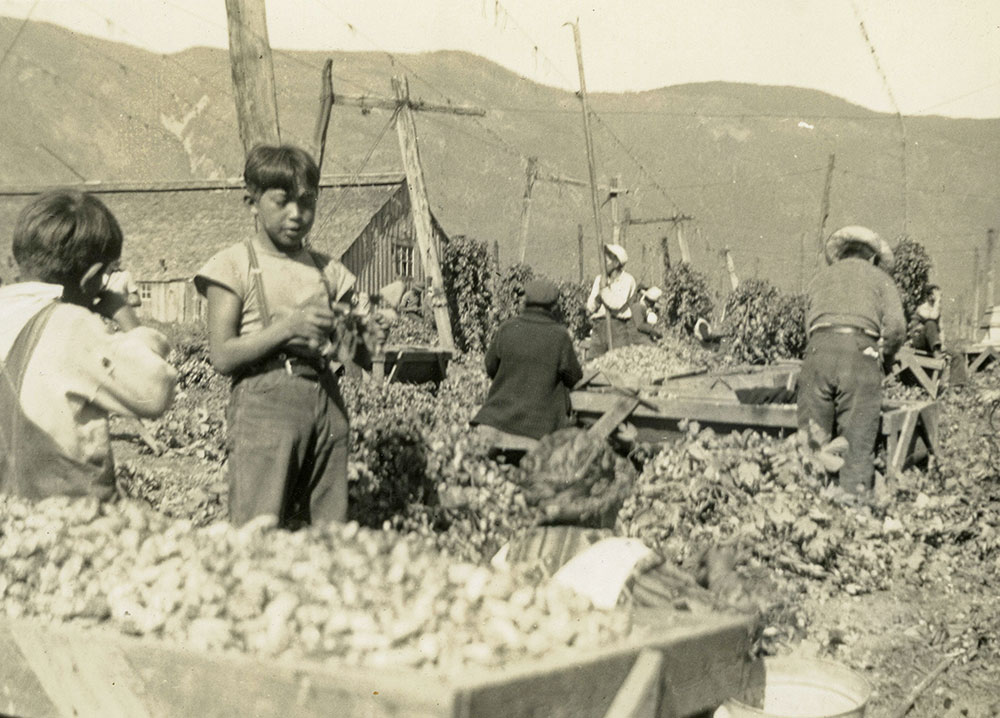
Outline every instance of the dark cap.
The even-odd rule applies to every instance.
[[[533,305],[548,306],[556,303],[558,299],[558,287],[552,282],[545,279],[532,279],[525,285],[524,296],[526,305]]]

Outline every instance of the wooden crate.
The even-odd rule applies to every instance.
[[[28,620],[0,620],[0,714],[17,718],[93,717],[110,718],[181,717],[331,718],[335,717],[412,718],[531,718],[538,716],[597,718],[604,716],[641,652],[652,650],[663,658],[657,716],[687,718],[705,714],[759,680],[759,663],[751,658],[755,630],[750,618],[718,615],[689,619],[675,625],[664,625],[662,614],[638,614],[632,638],[618,646],[488,670],[471,670],[460,678],[406,670],[371,670],[348,666],[256,659],[241,654],[197,652],[150,640],[133,638],[105,629],[83,629]]]
[[[381,353],[373,357],[372,377],[378,381],[409,383],[424,383],[431,382],[438,384],[445,379],[448,365],[452,357],[452,351],[436,347],[417,345],[391,345],[385,347]]]
[[[685,433],[680,427],[683,422],[692,420],[721,433],[751,429],[778,436],[787,436],[797,431],[797,407],[793,404],[742,404],[730,399],[679,396],[666,398],[644,398],[626,420],[636,428],[639,441],[659,442],[677,438]],[[891,475],[937,451],[939,446],[938,414],[940,406],[934,401],[885,400],[883,404],[880,438],[887,451],[887,472]],[[589,425],[614,408],[622,396],[616,391],[571,391],[572,407],[581,423]]]
[[[762,387],[777,388],[794,386],[801,368],[801,361],[791,360],[771,365],[757,366],[748,365],[713,371],[702,370],[660,377],[650,381],[644,377],[626,374],[594,370],[586,373],[583,381],[575,388],[605,389],[612,388],[643,392],[661,396],[694,396],[702,398],[736,399],[736,390]]]

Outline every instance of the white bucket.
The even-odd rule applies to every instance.
[[[763,706],[755,707],[731,698],[716,711],[715,718],[863,718],[866,706],[871,694],[871,687],[863,676],[836,662],[818,659],[782,657],[764,659],[765,676]]]

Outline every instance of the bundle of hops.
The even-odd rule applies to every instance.
[[[613,349],[589,363],[587,368],[595,368],[613,376],[626,376],[637,380],[641,383],[649,383],[667,376],[694,371],[688,357],[679,357],[677,354],[655,345],[631,345]]]
[[[521,460],[522,474],[517,478],[521,482],[527,504],[536,511],[536,524],[571,524],[602,526],[610,526],[625,497],[630,490],[635,472],[628,460],[618,456],[604,440],[595,438],[580,428],[567,428],[548,435]]]

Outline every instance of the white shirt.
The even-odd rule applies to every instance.
[[[27,364],[20,396],[21,407],[27,418],[48,434],[68,456],[86,462],[109,452],[108,413],[154,418],[167,409],[172,401],[177,372],[153,348],[168,345],[164,336],[149,327],[139,327],[128,332],[111,333],[98,314],[73,304],[61,303],[51,315]],[[4,361],[21,330],[35,314],[62,296],[63,286],[37,282],[23,282],[0,288],[0,361]]]
[[[625,320],[632,317],[630,306],[637,289],[637,284],[633,276],[623,269],[616,277],[610,280],[607,287],[601,289],[602,275],[596,277],[586,304],[587,310],[595,318],[604,317],[609,307],[613,318]],[[602,303],[598,304],[597,297],[601,297]]]

